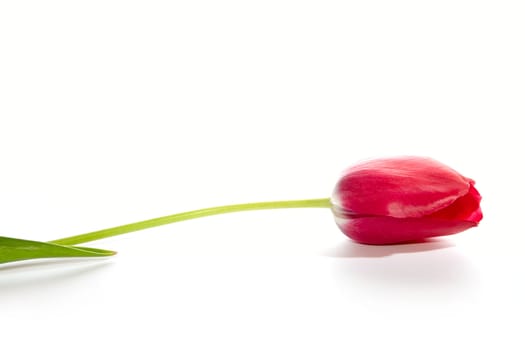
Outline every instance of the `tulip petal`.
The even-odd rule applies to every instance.
[[[389,216],[397,218],[416,218],[431,214],[450,205],[459,198],[467,194],[473,181],[463,176],[449,167],[439,162],[429,158],[415,157],[401,157],[394,158],[370,160],[356,165],[348,169],[337,184],[332,198],[334,206],[341,212],[369,215]]]
[[[372,216],[366,217],[351,218],[336,216],[336,221],[338,225],[345,234],[352,239],[360,243],[377,245],[382,244],[390,244],[416,242],[432,237],[454,234],[476,226],[477,222],[460,220],[456,221],[452,221],[434,218],[396,218],[383,216],[379,217]]]
[[[471,221],[475,223],[479,223],[483,217],[480,206],[481,197],[479,193],[472,184],[469,189],[469,192],[464,196],[460,197],[450,205],[438,211],[427,216],[427,217],[432,218],[450,220],[460,220]]]

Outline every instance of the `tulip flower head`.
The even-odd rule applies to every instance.
[[[357,242],[369,244],[387,244],[420,241],[430,237],[454,234],[478,225],[482,217],[480,205],[481,196],[474,186],[475,182],[445,165],[430,158],[414,157],[401,157],[366,161],[348,168],[337,183],[332,197],[333,211],[338,225],[345,234]]]

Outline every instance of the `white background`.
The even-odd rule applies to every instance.
[[[0,266],[0,347],[5,350],[34,348],[55,349],[129,348],[158,349],[346,349],[399,348],[408,349],[479,348],[524,349],[523,322],[525,311],[523,204],[523,128],[519,125],[525,114],[525,10],[522,1],[103,1],[2,1],[0,5],[0,234],[13,237],[48,240],[149,218],[209,206],[253,201],[328,197],[342,169],[363,158],[403,154],[429,155],[474,178],[483,197],[484,219],[479,228],[424,244],[378,247],[355,245],[339,232],[328,209],[305,209],[240,213],[180,223],[92,243],[91,246],[119,251],[113,259],[29,262]]]

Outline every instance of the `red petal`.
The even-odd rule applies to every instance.
[[[483,217],[480,206],[481,197],[479,193],[472,184],[468,193],[464,196],[460,197],[449,206],[427,216],[430,218],[443,219],[453,221],[471,221],[475,223],[479,223]]]
[[[367,217],[349,218],[336,216],[336,221],[341,229],[347,236],[360,243],[377,245],[382,244],[391,244],[413,242],[421,241],[427,238],[453,234],[466,230],[477,225],[474,221],[450,221],[433,218],[404,218],[382,217]]]
[[[390,216],[399,218],[420,217],[431,214],[450,205],[459,198],[467,194],[472,181],[445,165],[430,158],[412,157],[403,157],[401,158],[377,159],[361,163],[348,169],[338,183],[334,191],[333,202],[338,211],[363,215],[371,215]]]

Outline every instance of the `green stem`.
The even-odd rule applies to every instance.
[[[181,221],[193,219],[208,216],[228,213],[242,211],[271,209],[288,208],[331,208],[331,203],[329,198],[322,198],[320,199],[298,200],[284,201],[262,202],[220,206],[185,212],[138,222],[83,234],[68,237],[50,241],[50,243],[65,245],[73,245],[97,240],[127,233]]]

